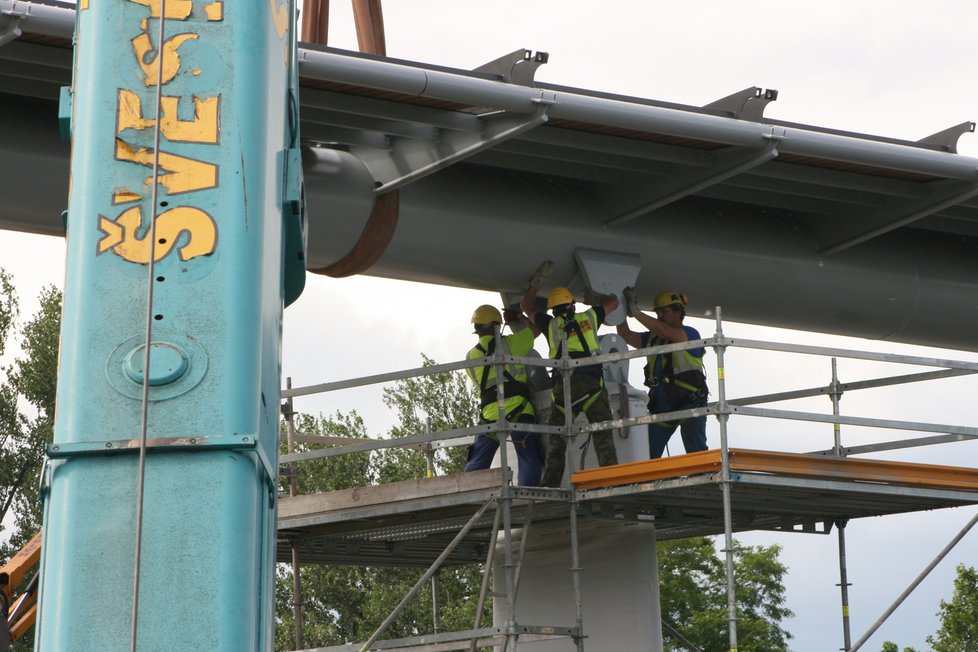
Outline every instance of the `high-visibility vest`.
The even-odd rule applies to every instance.
[[[575,313],[573,317],[583,337],[583,342],[578,334],[577,328],[571,327],[567,333],[567,347],[571,357],[580,357],[588,355],[596,355],[600,349],[597,339],[597,331],[599,326],[596,313],[592,307],[582,313]],[[550,320],[547,333],[550,350],[550,357],[555,359],[560,357],[561,334],[569,320],[562,317],[554,317]]]
[[[507,419],[515,419],[520,416],[534,416],[534,410],[530,399],[531,393],[527,383],[527,371],[524,364],[505,364],[503,370],[503,389]],[[498,387],[500,383],[496,381],[496,364],[488,364],[481,367],[467,368],[466,372],[474,384],[480,388],[480,405],[483,419],[490,422],[498,420],[499,416],[498,405]],[[487,335],[480,338],[479,343],[468,352],[467,359],[479,358],[493,355],[495,351],[495,340],[493,335]],[[508,340],[519,333],[501,338],[502,354],[507,356],[511,353]],[[532,348],[532,337],[529,344]]]

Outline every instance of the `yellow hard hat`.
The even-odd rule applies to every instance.
[[[552,309],[557,306],[574,303],[575,299],[569,290],[564,287],[555,287],[550,293],[548,297],[547,308]]]
[[[498,323],[502,324],[502,317],[500,311],[496,308],[490,305],[484,304],[476,308],[471,319],[471,323],[478,325],[487,325],[493,323]]]
[[[667,306],[675,304],[680,304],[684,309],[687,305],[688,299],[686,295],[678,293],[674,291],[663,291],[656,295],[653,305],[653,310],[658,310]]]

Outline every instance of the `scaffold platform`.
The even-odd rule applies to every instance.
[[[854,519],[978,504],[978,469],[825,455],[729,449],[729,468],[733,531],[776,530],[828,535],[836,523]],[[290,562],[294,543],[301,563],[424,567],[432,563],[480,506],[497,498],[504,478],[500,468],[481,471],[279,499],[279,561]],[[659,540],[724,533],[722,453],[720,449],[580,471],[572,477],[575,491],[511,486],[513,527],[568,521],[570,505],[575,504],[582,528],[592,524],[654,522]],[[486,559],[496,509],[490,507],[471,527],[444,563],[481,563]]]

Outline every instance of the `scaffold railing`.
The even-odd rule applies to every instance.
[[[712,348],[716,358],[716,400],[697,408],[582,424],[568,416],[564,426],[519,423],[519,431],[573,438],[606,429],[617,429],[700,416],[714,416],[719,423],[721,460],[720,481],[723,499],[730,649],[737,649],[736,608],[728,421],[735,416],[830,424],[833,428],[833,445],[810,453],[838,457],[978,439],[977,427],[841,414],[840,399],[844,393],[978,374],[978,362],[729,337],[724,335],[720,307],[716,309],[716,331],[713,337],[574,359],[566,353],[559,359],[510,355],[498,343],[491,356],[293,388],[290,379],[282,394],[289,452],[280,456],[280,464],[291,468],[305,461],[396,447],[414,448],[430,457],[432,449],[467,444],[477,435],[507,433],[515,428],[500,408],[500,421],[444,431],[430,431],[388,439],[309,436],[294,432],[295,398],[492,365],[501,379],[503,366],[515,364],[560,371],[566,393],[575,368],[600,364],[609,365],[628,360],[700,348]],[[442,635],[422,641],[379,641],[383,626],[361,648],[349,645],[317,650],[428,649],[475,649],[476,644],[503,640],[503,649],[515,650],[520,636],[571,636],[582,651],[584,636],[576,553],[577,543],[576,505],[579,491],[557,492],[546,498],[566,501],[568,508],[577,612],[574,627],[529,627],[518,624],[515,611],[518,562],[513,559],[510,510],[513,499],[510,475],[505,473],[494,501],[499,506],[492,539],[502,538],[506,573],[506,625],[501,628],[480,628],[477,621],[472,630],[460,636]],[[727,398],[725,353],[737,348],[831,358],[831,373],[829,383],[787,391]],[[841,383],[837,374],[838,358],[934,368],[930,370]],[[934,434],[867,444],[845,446],[842,441],[841,425]],[[832,413],[770,408],[766,404],[823,396],[831,399]],[[848,613],[844,531],[845,523],[838,523],[843,613]],[[295,574],[297,645],[302,641],[298,578]],[[295,452],[295,441],[323,444],[329,447]],[[506,445],[500,445],[501,468],[508,468]],[[850,650],[848,619],[844,618],[845,650]],[[566,468],[573,468],[571,457],[573,446],[567,445]],[[500,407],[505,399],[502,383],[497,387]],[[435,573],[439,560],[425,574],[425,580]],[[465,641],[465,646],[452,647],[451,641]],[[293,569],[297,574],[298,562],[293,551]],[[486,560],[486,583],[491,566]],[[295,495],[294,478],[289,492]]]

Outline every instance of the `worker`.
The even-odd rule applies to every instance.
[[[648,356],[645,371],[645,383],[649,388],[649,413],[657,414],[706,406],[708,392],[703,366],[704,347]],[[639,310],[634,287],[623,290],[628,314],[650,330],[643,333],[632,331],[626,321],[617,326],[617,333],[631,346],[637,349],[701,339],[700,333],[694,328],[684,324],[688,299],[686,295],[671,291],[659,292],[652,303],[656,318]],[[705,415],[673,421],[650,423],[648,427],[650,458],[661,458],[672,434],[679,427],[686,453],[707,450],[706,419]]]
[[[502,384],[506,421],[516,423],[535,423],[535,414],[527,381],[527,372],[524,365],[506,363],[503,369],[504,380]],[[511,435],[518,461],[518,484],[524,486],[539,486],[545,453],[540,434],[513,430]],[[502,326],[503,318],[499,310],[490,305],[481,305],[475,309],[471,321],[479,342],[468,352],[467,359],[476,359],[494,355],[496,348],[495,331]],[[500,419],[495,365],[491,363],[466,369],[467,374],[480,391],[481,423],[494,423]],[[502,354],[515,356],[526,356],[533,348],[533,342],[539,332],[526,316],[515,310],[505,310],[507,324],[522,324],[527,327],[501,338]],[[499,445],[497,433],[479,433],[469,449],[465,472],[489,468]]]
[[[539,288],[549,277],[553,268],[552,260],[540,264],[520,302],[523,310],[539,331],[546,334],[549,347],[549,358],[561,358],[563,337],[565,333],[569,357],[577,359],[597,355],[600,351],[597,335],[598,328],[605,320],[606,315],[618,306],[619,301],[616,295],[603,295],[588,289],[585,294],[585,302],[593,306],[580,313],[576,313],[574,296],[566,287],[556,287],[548,295],[547,308],[552,311],[552,316],[536,310],[536,299]],[[602,364],[574,367],[570,377],[571,420],[583,412],[592,424],[613,419],[604,382]],[[558,435],[550,435],[541,485],[548,487],[558,487],[562,481],[565,467],[566,437]],[[599,466],[617,465],[618,461],[611,429],[592,432],[584,447],[593,441]],[[563,426],[566,422],[562,372],[556,369],[553,374],[552,407],[548,424]]]
[[[12,638],[8,626],[10,592],[9,581],[9,575],[4,572],[0,572],[0,651],[5,652],[9,649],[12,643]]]

